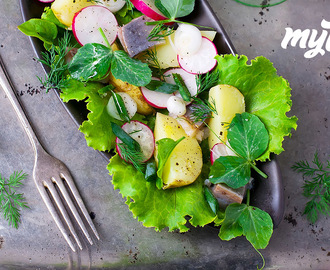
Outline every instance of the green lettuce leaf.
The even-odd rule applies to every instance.
[[[94,82],[83,83],[76,80],[70,79],[62,89],[61,97],[64,102],[68,102],[70,100],[74,100],[78,101],[85,100],[87,104],[87,108],[89,111],[87,118],[89,119],[83,122],[79,129],[85,136],[88,146],[100,151],[109,151],[115,147],[115,140],[116,136],[113,134],[110,123],[113,122],[117,123],[121,126],[121,122],[111,117],[108,113],[106,108],[109,98],[107,95],[102,95],[97,92],[105,86],[103,84]]]
[[[187,221],[186,217],[190,217],[189,223],[194,226],[203,226],[213,221],[217,218],[209,206],[204,197],[203,184],[204,178],[200,177],[191,185],[179,188],[164,190],[160,190],[156,187],[155,182],[147,182],[143,174],[137,171],[133,166],[126,163],[116,154],[110,161],[108,168],[110,175],[112,175],[112,182],[115,189],[119,189],[122,196],[126,198],[126,202],[135,219],[136,217],[146,227],[153,227],[158,231],[168,227],[169,231],[178,230],[181,232],[185,232],[189,230],[186,225]]]
[[[297,119],[295,116],[289,117],[285,114],[290,111],[292,103],[291,99],[291,89],[288,82],[283,78],[277,75],[276,70],[271,62],[266,58],[261,56],[251,61],[251,64],[247,64],[248,58],[245,56],[222,55],[216,57],[218,62],[218,68],[220,72],[220,76],[219,83],[224,84],[228,84],[238,88],[245,97],[246,111],[257,115],[265,125],[269,133],[270,139],[269,147],[263,155],[257,159],[263,161],[269,159],[271,153],[279,154],[283,151],[282,144],[285,136],[291,136],[291,130],[297,127]]]

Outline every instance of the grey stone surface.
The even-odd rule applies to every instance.
[[[33,182],[32,173],[34,159],[32,148],[6,96],[0,90],[0,173],[6,178],[15,170],[22,170],[30,174],[20,191],[24,193],[31,209],[22,211],[22,222],[18,230],[12,228],[0,217],[0,269],[77,269],[81,268],[140,269],[256,269],[257,265],[261,266],[261,259],[245,239],[240,239],[224,242],[217,237],[217,230],[210,227],[193,229],[186,234],[156,232],[151,228],[145,228],[132,217],[119,193],[112,188],[106,167],[107,163],[99,153],[87,147],[84,138],[53,92],[44,93],[36,76],[44,76],[40,65],[34,59],[34,53],[28,39],[16,29],[22,22],[18,0],[0,0],[0,53],[6,64],[17,91],[21,94],[20,99],[32,121],[42,143],[49,152],[67,164],[83,197],[89,210],[96,214],[94,221],[101,235],[101,240],[75,254],[70,251],[41,200]],[[303,178],[289,168],[297,161],[304,159],[311,160],[315,150],[319,150],[321,160],[329,157],[329,96],[330,52],[308,59],[304,58],[305,49],[290,47],[284,51],[280,45],[287,27],[322,31],[321,22],[323,18],[330,21],[328,0],[289,0],[277,6],[265,9],[248,7],[229,0],[209,0],[238,52],[252,58],[262,55],[270,59],[278,70],[278,74],[288,79],[292,88],[293,107],[289,115],[295,115],[299,118],[297,131],[293,132],[292,138],[285,138],[284,151],[278,158],[284,180],[286,205],[284,220],[275,231],[268,247],[262,251],[266,261],[266,269],[330,269],[329,218],[323,216],[315,225],[311,225],[302,214],[306,200],[302,195]]]

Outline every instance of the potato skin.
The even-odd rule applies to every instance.
[[[203,164],[202,152],[197,140],[191,137],[188,137],[181,125],[173,118],[157,112],[154,132],[155,140],[156,142],[161,139],[168,138],[175,140],[185,137],[174,149],[171,154],[164,167],[163,176],[163,182],[164,184],[163,189],[179,187],[191,184],[195,181],[201,172]],[[155,155],[156,162],[158,163],[157,157],[158,147],[156,144]]]
[[[137,112],[144,115],[148,115],[154,113],[154,109],[146,102],[139,87],[130,84],[119,79],[117,79],[111,74],[110,73],[109,79],[110,84],[111,84],[116,87],[115,88],[114,92],[124,92],[130,95],[134,100],[137,104]]]

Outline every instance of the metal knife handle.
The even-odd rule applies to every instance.
[[[0,85],[4,91],[6,95],[10,101],[21,123],[31,142],[35,155],[37,152],[37,147],[41,145],[40,144],[36,135],[31,125],[29,120],[26,115],[23,108],[20,103],[17,97],[15,89],[5,68],[2,58],[0,56]]]

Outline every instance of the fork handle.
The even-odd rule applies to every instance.
[[[18,99],[15,89],[5,68],[5,67],[4,63],[0,55],[0,84],[11,103],[22,125],[30,140],[35,154],[37,153],[37,148],[41,146],[39,141],[30,123],[29,119],[28,119],[20,102]]]

